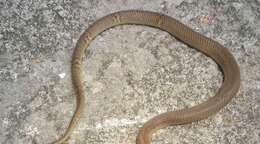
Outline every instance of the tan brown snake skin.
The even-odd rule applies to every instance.
[[[172,125],[185,124],[204,119],[217,112],[230,102],[231,99],[235,96],[239,89],[240,85],[240,71],[237,63],[231,53],[227,49],[217,42],[198,33],[176,20],[168,16],[154,12],[135,10],[130,10],[126,11],[121,11],[110,14],[98,20],[87,29],[81,36],[76,45],[73,55],[71,71],[72,71],[72,79],[77,96],[77,102],[76,109],[68,127],[63,136],[53,144],[58,144],[65,143],[76,126],[84,107],[84,90],[81,75],[82,75],[81,64],[85,49],[89,46],[90,42],[100,33],[110,28],[118,25],[129,24],[144,25],[158,28],[167,32],[178,39],[208,56],[212,58],[220,67],[224,76],[222,85],[215,96],[200,104],[193,107],[164,113],[156,116],[144,124],[140,130],[136,140],[136,144],[150,144],[152,134],[157,130]]]

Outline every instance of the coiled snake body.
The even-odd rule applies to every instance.
[[[69,137],[77,124],[84,107],[84,93],[83,84],[81,76],[82,74],[81,67],[82,59],[85,49],[96,36],[107,29],[118,25],[129,24],[145,25],[161,29],[169,33],[183,42],[210,57],[219,65],[224,75],[224,79],[221,87],[215,96],[200,104],[193,107],[175,111],[167,112],[154,117],[143,125],[138,134],[136,142],[138,144],[150,144],[152,134],[157,130],[172,125],[185,124],[204,119],[217,112],[230,102],[230,100],[235,96],[239,89],[240,85],[240,73],[238,65],[232,55],[227,49],[217,42],[202,35],[194,31],[188,27],[174,19],[168,16],[154,12],[135,10],[129,10],[127,11],[121,11],[110,14],[98,20],[87,29],[81,36],[76,45],[73,55],[71,71],[72,71],[72,80],[77,96],[77,102],[76,109],[68,127],[62,137],[53,143],[56,144],[60,144],[65,142]]]

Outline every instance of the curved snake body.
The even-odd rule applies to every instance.
[[[77,96],[77,103],[75,112],[66,131],[63,136],[54,143],[59,144],[64,143],[69,137],[76,126],[84,107],[84,93],[83,84],[81,76],[82,75],[81,64],[85,49],[89,46],[90,42],[100,33],[110,28],[118,25],[129,24],[145,25],[161,29],[169,33],[191,47],[196,49],[213,59],[220,67],[224,76],[223,82],[221,87],[215,96],[200,104],[193,107],[175,111],[167,112],[154,117],[143,125],[138,134],[136,142],[138,144],[150,144],[152,134],[157,130],[172,125],[185,124],[204,119],[217,112],[230,102],[231,99],[235,96],[239,89],[240,85],[240,73],[238,65],[232,55],[227,49],[217,42],[198,33],[176,20],[168,16],[154,12],[135,10],[129,10],[127,11],[121,11],[110,14],[98,20],[87,29],[81,36],[77,43],[73,54],[72,65],[72,79]]]

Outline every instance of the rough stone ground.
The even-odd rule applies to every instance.
[[[236,58],[241,68],[242,85],[239,94],[228,106],[215,115],[205,120],[187,125],[170,127],[159,131],[153,138],[153,144],[260,144],[260,138],[260,0],[186,0],[124,0],[120,1],[112,0],[93,1],[89,0],[47,0],[0,0],[0,119],[0,144],[44,144],[49,143],[58,138],[64,131],[73,113],[75,105],[75,96],[73,92],[70,76],[70,61],[74,46],[81,33],[93,22],[106,14],[120,10],[133,9],[140,9],[160,12],[172,16],[201,33],[216,40],[228,48]],[[209,58],[176,40],[167,33],[156,29],[142,26],[131,26],[127,25],[117,27],[104,32],[94,40],[86,53],[84,64],[86,95],[86,107],[79,125],[69,140],[70,144],[134,144],[138,129],[148,119],[160,113],[192,106],[202,102],[216,93],[221,84],[222,75],[215,63]]]

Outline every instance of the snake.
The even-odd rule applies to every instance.
[[[219,43],[193,30],[184,24],[173,18],[165,14],[151,11],[139,10],[124,10],[112,13],[105,16],[96,21],[87,28],[81,35],[77,42],[72,56],[71,67],[71,75],[76,97],[76,108],[68,126],[62,136],[52,143],[55,144],[60,144],[67,143],[73,131],[76,127],[85,106],[84,85],[82,78],[82,64],[85,51],[95,37],[104,31],[119,25],[142,25],[156,28],[167,32],[172,36],[189,46],[209,57],[218,65],[223,76],[222,84],[214,96],[195,106],[174,111],[170,111],[157,115],[146,122],[139,130],[136,140],[136,144],[150,144],[152,141],[152,135],[158,130],[169,126],[186,124],[205,119],[221,110],[221,109],[227,105],[238,92],[240,87],[240,71],[239,66],[234,57],[227,48],[223,46]]]

